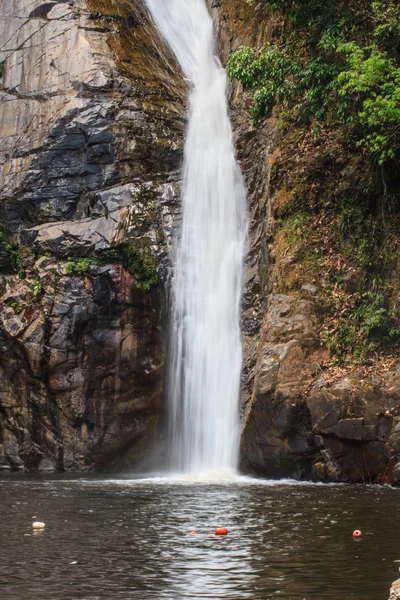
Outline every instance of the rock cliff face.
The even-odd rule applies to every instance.
[[[177,205],[185,114],[185,89],[180,73],[148,20],[140,0],[115,3],[111,0],[70,1],[12,0],[0,4],[0,209],[2,228],[0,266],[0,380],[0,468],[83,469],[136,461],[144,450],[153,447],[157,434],[162,386],[163,340],[162,334],[163,290],[168,268],[168,251]]]
[[[273,118],[254,128],[249,117],[251,98],[235,81],[232,86],[231,101],[239,155],[248,184],[251,219],[250,247],[247,269],[243,324],[245,360],[242,407],[242,469],[268,477],[292,476],[328,481],[367,481],[400,482],[400,365],[380,369],[379,359],[368,371],[354,369],[348,373],[331,373],[324,368],[330,356],[328,350],[321,342],[321,311],[319,305],[319,293],[325,273],[320,274],[321,281],[305,280],[301,286],[293,285],[301,268],[305,250],[300,245],[289,242],[282,244],[275,218],[284,186],[279,180],[270,185],[271,173],[280,163],[283,139]],[[262,8],[250,7],[240,0],[210,2],[218,28],[222,55],[225,61],[240,45],[258,46],[270,39],[275,26],[273,18],[267,19]],[[349,294],[356,291],[351,289],[352,275],[350,270],[347,276]],[[292,168],[304,168],[298,158]],[[325,158],[322,147],[318,158],[322,163]],[[346,168],[349,179],[351,169]]]
[[[179,177],[185,122],[185,86],[174,61],[149,22],[140,0],[79,0],[71,1],[9,0],[0,4],[0,213],[2,228],[0,245],[0,469],[86,469],[135,465],[155,447],[159,429],[164,354],[163,311],[171,235],[179,216]],[[255,128],[249,117],[250,96],[235,82],[230,97],[239,158],[248,184],[251,226],[243,311],[244,357],[242,413],[242,469],[266,476],[296,476],[332,481],[400,481],[400,368],[330,374],[323,368],[330,355],[320,340],[319,282],[309,280],[299,287],[291,286],[304,257],[300,246],[281,243],[275,220],[280,190],[270,188],[271,172],[280,163],[281,132],[272,118]],[[222,60],[241,44],[259,44],[269,39],[274,25],[242,0],[208,0],[219,36]]]

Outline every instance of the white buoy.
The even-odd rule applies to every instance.
[[[32,524],[32,528],[35,529],[44,529],[45,527],[45,523],[41,522],[33,522]]]

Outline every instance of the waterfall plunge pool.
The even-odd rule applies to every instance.
[[[305,484],[293,482],[265,482],[240,478],[222,483],[171,479],[111,480],[94,477],[13,475],[0,476],[1,534],[0,597],[5,600],[178,600],[182,599],[321,600],[387,600],[391,583],[397,576],[400,563],[400,544],[397,530],[400,520],[400,490],[370,486]],[[32,532],[31,522],[38,519],[47,523],[44,531]],[[228,526],[229,535],[221,538],[213,534],[216,526]],[[352,541],[352,531],[357,528],[363,531],[362,541]],[[196,529],[197,535],[187,533]]]

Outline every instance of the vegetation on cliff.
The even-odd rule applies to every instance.
[[[0,273],[6,274],[17,273],[20,278],[23,277],[25,272],[23,264],[23,257],[20,248],[10,243],[7,233],[0,230]]]
[[[378,352],[395,353],[400,333],[399,311],[400,299],[400,176],[400,7],[395,0],[351,0],[347,2],[312,0],[249,0],[271,24],[270,42],[258,48],[240,47],[228,61],[228,74],[242,83],[245,89],[253,90],[252,115],[256,126],[263,118],[277,118],[283,133],[280,154],[274,158],[272,171],[273,215],[277,221],[277,252],[296,247],[298,262],[285,279],[286,289],[293,292],[311,280],[318,290],[317,298],[321,311],[321,342],[326,343],[336,361],[341,363],[366,362]]]
[[[291,2],[264,0],[264,4],[278,15],[277,29],[280,39],[259,48],[241,48],[231,58],[228,68],[229,74],[241,80],[248,88],[255,89],[253,112],[255,120],[269,113],[277,104],[286,109],[286,120],[294,122],[309,123],[316,136],[324,124],[343,128],[347,142],[365,150],[381,165],[395,158],[400,146],[400,60],[400,8],[395,0],[382,0],[375,2],[362,2],[355,0],[349,3],[295,0]]]
[[[66,266],[67,275],[86,276],[90,275],[94,266],[104,266],[110,264],[122,264],[133,276],[136,282],[137,287],[146,291],[157,285],[158,281],[157,262],[149,247],[145,245],[137,244],[133,247],[130,243],[125,243],[118,246],[108,249],[101,250],[94,256],[86,258],[69,257]]]

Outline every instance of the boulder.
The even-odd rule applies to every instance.
[[[400,578],[393,583],[390,591],[390,595],[389,600],[400,600]]]

